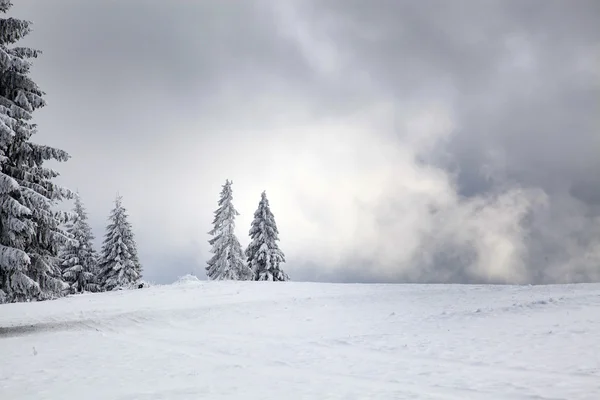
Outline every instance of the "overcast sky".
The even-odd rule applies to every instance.
[[[32,74],[47,95],[48,106],[34,114],[40,129],[34,140],[69,151],[73,159],[59,166],[61,184],[80,192],[99,243],[117,191],[121,194],[133,224],[147,280],[165,284],[188,272],[204,277],[212,218],[224,179],[233,179],[234,203],[240,213],[236,231],[243,246],[262,190],[266,190],[280,230],[281,246],[288,260],[284,267],[294,280],[357,282],[483,282],[542,283],[600,281],[600,2],[596,0],[473,0],[469,1],[337,0],[171,0],[167,1],[135,0],[18,0],[9,15],[33,21],[33,32],[23,43],[44,51]]]

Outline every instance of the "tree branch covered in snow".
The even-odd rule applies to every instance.
[[[241,246],[234,232],[235,228],[235,217],[239,214],[234,207],[232,202],[233,198],[231,185],[233,183],[227,180],[222,190],[213,222],[214,228],[208,233],[214,237],[208,241],[212,247],[211,252],[213,256],[208,262],[208,266],[206,267],[207,275],[211,280],[251,280],[253,275],[251,269],[246,265]]]
[[[127,220],[128,216],[126,210],[122,205],[122,198],[117,196],[114,209],[111,212],[101,253],[99,265],[99,282],[104,290],[112,290],[128,286],[139,281],[142,276],[142,267],[139,261],[137,253],[137,247],[135,242],[131,224]]]
[[[3,301],[43,300],[60,296],[65,287],[58,264],[59,247],[68,241],[68,235],[61,229],[61,224],[67,221],[66,214],[57,214],[53,209],[57,201],[72,198],[72,193],[67,189],[61,187],[50,181],[59,174],[52,169],[44,167],[43,163],[48,160],[65,161],[70,157],[62,150],[30,142],[31,136],[36,133],[36,125],[29,122],[35,110],[44,106],[43,93],[29,75],[31,64],[30,59],[38,56],[41,52],[24,47],[11,47],[30,32],[30,22],[12,18],[0,18],[0,289]],[[11,1],[0,1],[0,12],[7,12],[11,6]]]
[[[71,238],[62,249],[61,254],[61,265],[63,278],[70,286],[72,292],[80,293],[84,291],[99,291],[99,286],[97,283],[97,260],[95,251],[92,242],[94,238],[91,228],[87,220],[88,217],[79,195],[76,195],[74,208],[75,220],[67,226],[67,231]]]
[[[285,272],[281,270],[280,264],[286,261],[283,253],[279,248],[277,242],[279,239],[277,226],[273,215],[270,209],[269,202],[265,192],[263,192],[251,226],[250,232],[251,242],[248,246],[245,253],[250,267],[252,268],[255,280],[264,281],[286,281],[290,279]]]

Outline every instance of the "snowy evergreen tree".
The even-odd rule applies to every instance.
[[[70,285],[72,292],[95,291],[99,290],[96,282],[97,266],[97,257],[92,242],[94,238],[91,228],[87,220],[87,214],[78,193],[75,198],[74,214],[75,218],[74,222],[68,225],[67,231],[76,242],[69,242],[63,249],[61,253],[63,276],[64,280]]]
[[[115,201],[115,206],[109,217],[109,223],[103,244],[100,257],[99,266],[99,282],[104,290],[113,290],[118,288],[127,287],[137,283],[141,279],[142,273],[142,268],[137,255],[137,247],[135,242],[131,224],[127,220],[128,216],[126,210],[122,205],[122,197],[118,195]]]
[[[36,131],[36,125],[31,122],[33,111],[44,106],[43,93],[29,75],[31,60],[39,55],[39,51],[13,45],[30,32],[30,22],[11,18],[0,18],[0,301],[42,300],[60,296],[66,286],[61,277],[58,256],[59,248],[70,240],[60,226],[69,221],[69,213],[55,212],[53,208],[57,202],[73,196],[70,191],[54,184],[51,180],[58,176],[57,172],[42,165],[46,160],[66,161],[69,157],[64,151],[30,142],[31,137]],[[6,13],[12,5],[9,0],[0,0],[0,12]]]
[[[259,204],[254,216],[250,231],[251,242],[248,246],[245,253],[249,265],[252,269],[254,276],[254,280],[263,281],[289,281],[288,275],[281,269],[280,264],[285,262],[285,256],[278,246],[278,229],[265,192],[263,191]]]
[[[240,244],[234,232],[235,228],[235,217],[239,214],[234,207],[232,202],[233,198],[231,185],[233,183],[227,180],[221,192],[220,198],[213,222],[214,229],[208,233],[214,237],[209,242],[212,247],[211,251],[214,255],[208,262],[206,269],[208,278],[212,280],[252,280],[252,272],[245,262],[243,252]]]

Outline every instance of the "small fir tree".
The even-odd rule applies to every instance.
[[[61,255],[64,280],[71,286],[71,292],[98,291],[98,286],[96,282],[97,266],[97,257],[92,242],[94,238],[91,228],[88,222],[88,217],[79,195],[77,194],[75,198],[75,204],[74,209],[75,221],[67,226],[67,231],[76,242],[70,242],[64,247]]]
[[[61,225],[69,221],[69,213],[56,212],[53,208],[57,202],[72,197],[72,192],[53,183],[52,179],[58,176],[57,172],[42,165],[47,160],[65,161],[69,158],[68,154],[61,150],[33,143],[30,139],[36,132],[36,125],[31,122],[33,111],[44,106],[43,93],[29,75],[32,59],[37,57],[41,52],[28,48],[13,45],[30,32],[30,22],[11,18],[0,18],[0,302],[42,300],[60,296],[66,285],[62,280],[58,256],[59,249],[69,241],[68,235],[61,229]],[[12,5],[9,0],[0,0],[0,12],[6,13]]]
[[[99,266],[99,282],[103,290],[112,290],[125,287],[130,287],[139,282],[142,275],[142,267],[139,261],[137,253],[137,247],[134,238],[131,225],[127,220],[128,216],[126,210],[122,205],[122,197],[118,195],[115,201],[115,206],[110,215],[106,233],[101,252]]]
[[[251,280],[253,275],[251,270],[246,264],[241,246],[234,232],[235,228],[235,217],[239,214],[234,207],[232,202],[233,198],[231,185],[233,183],[227,180],[221,192],[213,223],[214,229],[208,233],[214,237],[208,241],[212,247],[211,252],[213,256],[208,262],[206,269],[208,278],[212,280]]]
[[[255,280],[262,281],[288,281],[289,277],[281,268],[280,264],[285,262],[285,256],[278,246],[278,229],[265,192],[263,191],[258,207],[254,215],[254,219],[251,225],[250,234],[251,241],[246,250],[245,254],[247,258],[248,264],[252,269]]]

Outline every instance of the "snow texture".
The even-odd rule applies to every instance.
[[[0,399],[36,400],[47,399],[125,400],[256,399],[265,400],[328,399],[569,400],[596,400],[600,398],[600,358],[596,350],[600,339],[600,285],[510,286],[430,285],[362,285],[250,282],[189,282],[185,285],[159,286],[148,289],[72,296],[48,302],[8,304],[0,306]]]
[[[194,275],[189,274],[179,277],[177,281],[172,284],[174,285],[181,285],[196,284],[200,282],[200,280]]]
[[[74,212],[75,220],[67,226],[67,231],[73,240],[67,243],[61,252],[61,265],[64,279],[70,286],[71,292],[98,291],[98,286],[96,281],[97,269],[97,257],[92,242],[94,238],[91,228],[88,222],[88,217],[79,195],[77,194],[75,198]]]
[[[279,248],[277,243],[279,234],[275,219],[270,209],[269,202],[265,192],[263,191],[258,207],[254,215],[254,219],[249,233],[251,241],[247,248],[245,253],[249,264],[254,274],[254,280],[263,281],[285,281],[289,280],[289,276],[282,270],[280,264],[286,261],[283,253]]]
[[[213,255],[207,263],[206,272],[209,279],[214,280],[252,280],[253,274],[250,268],[246,265],[243,252],[240,244],[235,234],[235,217],[239,215],[233,204],[232,182],[226,179],[226,183],[223,185],[213,223],[214,228],[208,233],[214,237],[208,241],[212,247],[211,252]]]
[[[109,223],[100,256],[98,280],[104,290],[111,290],[134,287],[137,282],[142,278],[142,267],[139,261],[137,253],[137,247],[134,238],[132,227],[128,220],[128,215],[126,209],[122,206],[122,196],[117,196],[115,202],[115,206],[109,217]]]
[[[38,57],[39,51],[13,45],[30,32],[29,22],[12,18],[0,18],[0,302],[6,302],[50,299],[61,295],[65,287],[58,262],[58,249],[69,241],[68,236],[60,226],[69,220],[69,214],[55,212],[53,209],[57,202],[73,196],[70,191],[51,182],[59,173],[42,165],[48,160],[65,161],[70,157],[64,151],[31,142],[31,138],[36,132],[36,125],[31,122],[32,112],[44,106],[43,93],[29,76],[32,58]],[[11,6],[10,1],[0,1],[0,12],[6,12]]]

